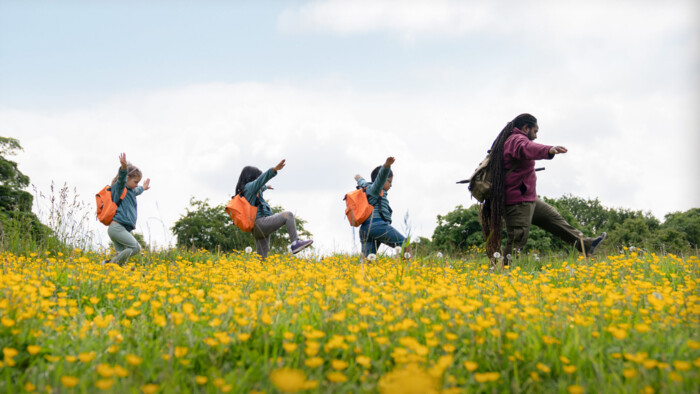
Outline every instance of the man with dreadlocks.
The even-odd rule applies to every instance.
[[[605,232],[596,238],[582,237],[581,233],[567,222],[553,207],[538,199],[536,189],[535,160],[552,159],[555,155],[567,153],[566,147],[544,145],[533,142],[536,138],[539,129],[536,118],[529,114],[521,114],[506,125],[494,142],[491,148],[489,169],[492,188],[490,198],[485,200],[480,213],[484,237],[487,241],[486,252],[492,260],[495,252],[500,251],[503,218],[505,217],[507,238],[504,264],[508,265],[512,259],[513,251],[518,253],[525,247],[532,223],[555,235],[581,251],[581,237],[586,252],[591,254],[605,237]]]

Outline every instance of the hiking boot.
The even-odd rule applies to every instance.
[[[309,246],[313,243],[313,240],[307,240],[305,241],[299,240],[295,241],[291,244],[291,250],[293,254],[297,254],[298,253]]]
[[[605,240],[607,236],[607,232],[602,232],[599,236],[592,241],[592,246],[588,252],[591,256],[595,251],[597,247],[597,246],[601,244],[603,240]]]

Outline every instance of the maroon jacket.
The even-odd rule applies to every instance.
[[[528,138],[526,133],[518,128],[514,128],[512,134],[506,141],[504,145],[504,167],[506,172],[505,187],[505,205],[513,205],[522,202],[534,202],[537,198],[536,185],[535,160],[550,159],[555,155],[549,155],[550,146],[535,143]],[[508,173],[516,164],[517,166],[514,170]]]

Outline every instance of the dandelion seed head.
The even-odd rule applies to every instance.
[[[252,247],[249,246],[245,248],[245,253],[251,253],[252,251]]]
[[[443,256],[444,255],[440,252],[437,252],[436,255],[437,258],[442,258]]]
[[[501,254],[499,252],[495,252],[493,255],[493,256],[495,259],[499,259],[501,258]]]
[[[404,254],[404,258],[409,259],[411,258],[411,254],[409,252],[405,252]]]
[[[377,254],[369,254],[367,257],[368,260],[371,261],[375,261],[377,256],[375,255]]]

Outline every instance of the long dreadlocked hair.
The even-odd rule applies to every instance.
[[[521,129],[526,125],[534,128],[537,124],[537,119],[529,114],[525,113],[519,115],[507,124],[499,134],[491,146],[489,163],[490,179],[492,185],[490,198],[485,201],[480,212],[482,226],[483,236],[486,241],[486,252],[489,258],[493,260],[494,253],[501,250],[502,232],[502,223],[505,213],[505,178],[506,172],[504,166],[504,145],[506,141],[511,135],[514,127]]]

